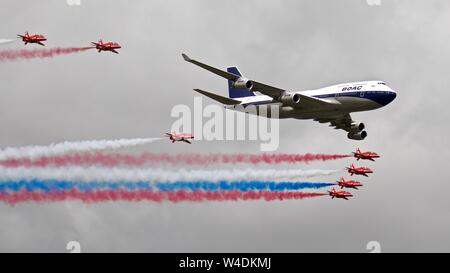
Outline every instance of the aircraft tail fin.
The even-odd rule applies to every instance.
[[[255,96],[254,92],[252,92],[249,90],[243,89],[239,89],[234,87],[234,82],[230,80],[228,80],[229,93],[229,97],[232,98],[239,98],[246,97]],[[227,72],[238,76],[243,76],[237,67],[228,67],[227,70]]]

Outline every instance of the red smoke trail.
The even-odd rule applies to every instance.
[[[0,61],[13,61],[19,59],[47,58],[51,58],[58,55],[65,55],[85,51],[93,47],[71,47],[69,48],[45,48],[30,50],[25,49],[21,50],[8,50],[0,51]]]
[[[83,192],[76,189],[64,191],[43,192],[37,191],[32,192],[25,190],[11,193],[7,192],[0,192],[0,201],[13,205],[23,202],[53,202],[71,200],[78,200],[87,203],[92,203],[112,201],[126,201],[131,202],[146,201],[163,202],[161,201],[177,202],[188,201],[192,202],[213,201],[240,201],[263,200],[269,201],[280,200],[297,200],[327,195],[324,193],[317,193],[290,191],[282,191],[278,192],[266,191],[216,191],[212,192],[206,191],[156,191],[138,190],[134,191],[122,190],[100,190]]]
[[[116,154],[104,154],[100,153],[88,154],[75,154],[59,156],[42,157],[35,159],[10,159],[0,161],[0,166],[11,167],[40,167],[55,166],[59,167],[71,165],[76,165],[87,166],[98,165],[111,167],[121,165],[139,166],[157,164],[170,164],[175,165],[179,164],[196,165],[202,165],[219,163],[226,164],[236,164],[241,163],[254,164],[265,163],[269,164],[292,163],[308,163],[312,161],[323,161],[334,160],[349,157],[351,155],[324,154],[306,154],[302,155],[298,154],[202,154],[183,154],[179,155],[159,154],[145,153],[138,155]]]

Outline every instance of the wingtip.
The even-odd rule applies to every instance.
[[[198,88],[192,90],[200,94],[205,95],[205,93],[209,93],[201,89],[196,89]]]
[[[182,56],[185,61],[190,62],[191,61],[191,57],[190,59],[185,53],[182,53]]]

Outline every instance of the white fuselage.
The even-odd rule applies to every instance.
[[[318,89],[294,92],[323,100],[330,103],[325,107],[304,108],[300,102],[299,107],[293,106],[286,106],[270,97],[265,95],[261,95],[239,98],[235,98],[241,101],[241,105],[228,106],[225,108],[247,112],[245,108],[249,106],[256,106],[258,115],[261,104],[264,105],[270,110],[270,105],[277,105],[280,109],[279,118],[288,118],[307,119],[320,117],[321,115],[328,116],[331,114],[349,113],[353,112],[373,110],[385,106],[396,98],[396,92],[381,81],[365,81],[363,82],[358,82],[338,84]]]

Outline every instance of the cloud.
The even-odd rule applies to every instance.
[[[0,106],[1,146],[41,145],[68,140],[116,138],[152,135],[167,131],[172,121],[170,110],[174,104],[193,104],[193,88],[205,88],[226,94],[226,81],[186,64],[179,55],[182,51],[216,66],[237,65],[246,76],[278,86],[295,90],[306,90],[340,82],[373,79],[383,79],[399,93],[397,99],[385,108],[365,113],[355,113],[353,117],[366,123],[369,136],[363,143],[347,140],[344,133],[312,121],[286,120],[280,122],[280,152],[313,153],[338,153],[352,151],[357,146],[379,152],[383,157],[369,166],[377,170],[350,202],[334,202],[320,198],[294,202],[266,203],[262,202],[207,204],[103,204],[89,206],[72,203],[41,205],[17,205],[14,209],[0,205],[0,251],[64,251],[68,240],[79,240],[84,251],[353,251],[364,251],[368,241],[378,240],[383,251],[449,251],[450,239],[448,232],[450,225],[445,209],[450,205],[446,194],[450,186],[441,171],[446,169],[449,156],[445,138],[449,132],[447,107],[449,79],[447,66],[450,56],[447,52],[450,2],[446,1],[382,1],[382,6],[372,7],[361,1],[230,1],[224,2],[203,0],[187,1],[117,1],[112,5],[106,1],[84,1],[78,8],[68,7],[64,1],[33,1],[24,6],[16,1],[6,0],[7,9],[0,9],[0,17],[9,19],[0,26],[2,38],[29,30],[45,34],[51,46],[83,45],[100,38],[120,42],[123,47],[120,55],[90,53],[45,60],[1,64],[0,71],[2,84]],[[189,147],[164,143],[146,148],[156,152],[182,153],[187,152],[257,152],[259,145],[254,142],[204,142]],[[311,167],[332,169],[343,167],[343,162],[322,162]],[[143,152],[143,148],[134,148],[130,152]],[[11,17],[10,10],[21,10]],[[11,48],[20,44],[1,46]]]

